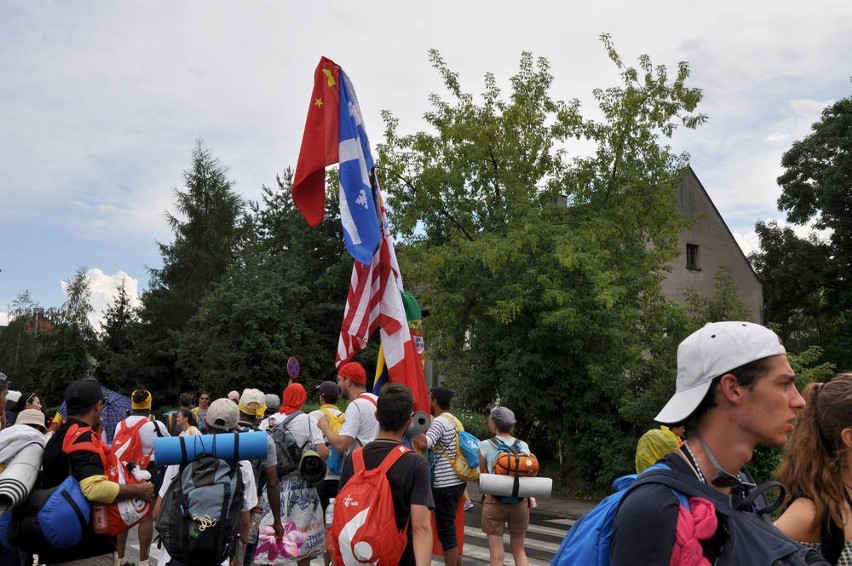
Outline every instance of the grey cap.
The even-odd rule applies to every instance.
[[[279,409],[281,405],[281,401],[279,396],[273,393],[265,393],[265,398],[267,410],[271,411],[275,411]]]
[[[490,417],[500,430],[507,430],[516,424],[516,420],[513,411],[503,406],[498,406],[493,408],[490,414]]]

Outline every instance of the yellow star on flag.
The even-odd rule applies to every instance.
[[[317,107],[321,107],[323,106],[323,102],[322,98],[316,98],[314,102],[314,105]]]
[[[323,73],[324,73],[327,79],[327,86],[330,88],[334,86],[335,84],[334,78],[331,70],[327,69],[323,69]]]

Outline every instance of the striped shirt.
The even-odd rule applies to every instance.
[[[451,413],[444,412],[439,416],[435,417],[426,432],[427,446],[432,452],[431,457],[434,463],[433,476],[433,487],[446,487],[466,483],[458,477],[451,464],[455,460],[457,449],[456,432]]]

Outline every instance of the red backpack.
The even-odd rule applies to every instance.
[[[152,454],[143,454],[142,441],[139,432],[142,426],[149,422],[149,419],[140,419],[134,425],[129,426],[125,420],[121,421],[113,439],[112,447],[112,451],[119,460],[126,463],[132,462],[142,469],[146,469]]]
[[[380,566],[397,566],[407,544],[408,523],[399,532],[394,528],[389,532],[389,525],[396,525],[393,499],[390,485],[386,474],[399,458],[412,450],[400,445],[392,450],[378,467],[370,470],[365,469],[362,447],[352,452],[354,474],[341,489],[335,499],[333,520],[330,533],[332,541],[333,560],[336,565],[369,564]]]
[[[67,454],[79,451],[93,452],[99,455],[104,472],[108,480],[122,485],[140,483],[116,456],[107,444],[102,441],[100,436],[89,427],[80,427],[75,423],[70,426],[63,441],[62,451]],[[95,533],[113,536],[126,532],[136,524],[142,520],[149,510],[150,504],[138,498],[117,500],[110,504],[92,503],[92,525]],[[91,432],[90,441],[84,442],[77,442],[80,436],[87,432]]]

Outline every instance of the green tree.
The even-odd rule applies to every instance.
[[[242,222],[244,211],[243,199],[235,192],[233,181],[227,177],[227,171],[203,144],[200,140],[193,151],[191,168],[184,172],[185,191],[177,190],[175,203],[177,214],[168,214],[168,220],[174,234],[174,242],[159,245],[164,267],[152,270],[148,290],[142,295],[142,308],[139,314],[144,330],[137,341],[137,355],[148,364],[138,377],[149,388],[173,395],[186,388],[188,384],[176,364],[180,333],[199,307],[204,296],[234,263],[246,232]]]
[[[43,316],[43,310],[37,302],[33,300],[29,291],[25,290],[16,297],[11,303],[9,324],[0,334],[0,371],[6,374],[10,379],[13,387],[17,389],[31,388],[35,381],[35,365],[38,354],[37,332],[35,332],[34,322],[37,316]]]
[[[91,294],[90,283],[85,267],[80,267],[65,287],[66,301],[59,309],[49,309],[45,315],[56,325],[53,330],[38,334],[39,350],[36,365],[36,379],[33,385],[35,390],[50,403],[59,404],[66,386],[73,381],[89,376],[94,370],[97,350],[99,346],[96,334],[89,320],[89,315],[93,310],[90,301]]]
[[[195,385],[207,384],[222,390],[238,385],[258,387],[266,391],[279,392],[287,384],[286,361],[293,354],[301,361],[303,379],[311,384],[334,376],[334,359],[352,260],[345,252],[340,234],[338,197],[330,191],[326,206],[327,221],[315,229],[309,228],[292,202],[292,170],[278,177],[275,189],[263,187],[262,203],[249,203],[252,212],[250,223],[256,236],[250,245],[245,246],[239,264],[233,266],[204,299],[198,312],[181,335],[180,364]]]
[[[852,202],[849,188],[852,183],[852,97],[847,97],[825,108],[819,121],[813,124],[811,134],[795,142],[782,157],[783,174],[777,180],[783,191],[778,201],[779,209],[785,212],[789,222],[800,225],[809,225],[828,234],[824,240],[814,236],[804,239],[797,237],[791,229],[782,227],[775,223],[757,223],[761,250],[753,258],[759,275],[763,281],[766,306],[765,320],[776,323],[785,343],[798,350],[804,350],[811,346],[819,347],[826,361],[845,368],[852,362],[852,293],[845,283],[852,264],[852,217],[848,212]]]
[[[411,246],[399,252],[409,286],[414,281],[431,313],[426,331],[435,365],[462,394],[468,408],[481,410],[496,400],[518,409],[520,434],[529,438],[547,461],[560,461],[573,478],[605,484],[627,467],[634,449],[623,440],[636,424],[618,417],[624,395],[649,386],[636,380],[648,363],[642,355],[665,327],[667,307],[659,285],[676,250],[676,236],[685,224],[674,208],[674,189],[687,159],[662,143],[680,125],[693,129],[705,119],[694,111],[702,95],[686,85],[688,66],[682,62],[674,76],[642,55],[638,68],[625,66],[606,35],[602,42],[621,75],[621,86],[594,91],[601,120],[583,118],[578,100],[567,103],[550,98],[552,79],[547,61],[523,53],[518,73],[511,78],[511,93],[504,99],[494,76],[487,73],[481,104],[461,89],[459,78],[433,50],[429,55],[452,99],[431,95],[432,109],[424,115],[432,131],[400,136],[397,119],[385,112],[386,140],[379,153],[396,230]],[[566,144],[579,138],[595,147],[589,156],[570,157]]]
[[[134,349],[135,334],[138,334],[138,318],[127,291],[126,281],[122,280],[118,287],[116,295],[106,311],[101,327],[101,348],[98,355],[98,363],[95,375],[101,382],[118,391],[130,391],[138,382],[137,371],[140,365]]]

